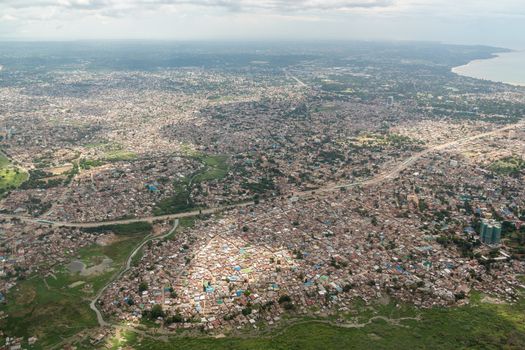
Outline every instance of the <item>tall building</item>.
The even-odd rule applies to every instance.
[[[493,220],[486,220],[486,219],[481,222],[480,237],[481,241],[486,244],[491,245],[496,245],[500,244],[501,238],[501,224]]]

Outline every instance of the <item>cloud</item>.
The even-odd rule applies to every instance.
[[[5,15],[0,16],[0,21],[17,21],[18,19],[17,17],[7,14]]]
[[[61,7],[64,8],[92,9],[102,8],[106,6],[110,6],[116,1],[106,0],[39,0],[3,0],[0,4],[5,7],[18,9],[29,8]]]
[[[50,8],[65,11],[89,14],[108,14],[146,10],[150,11],[162,9],[164,7],[201,8],[218,9],[233,12],[288,14],[311,12],[346,12],[357,11],[405,13],[412,13],[419,12],[429,17],[436,13],[464,15],[476,14],[488,16],[493,15],[508,15],[525,14],[525,7],[522,0],[463,0],[459,1],[455,0],[0,0],[0,11],[4,12],[30,10],[36,11]]]
[[[97,11],[97,10],[130,9],[151,8],[165,6],[189,6],[200,7],[221,8],[232,11],[262,11],[285,12],[295,12],[319,10],[341,10],[386,7],[392,6],[396,0],[131,0],[127,1],[121,0],[10,0],[5,0],[0,3],[0,8],[20,9],[57,8],[72,10]]]
[[[47,38],[65,37],[70,38],[176,38],[253,37],[344,38],[348,37],[418,39],[427,40],[470,41],[485,42],[488,36],[516,37],[525,31],[525,0],[291,0],[0,0],[0,40],[9,32],[13,36]]]
[[[175,0],[156,0],[148,1],[146,0],[141,3],[173,5],[187,4],[188,5],[214,7],[222,7],[235,10],[242,11],[264,10],[280,12],[318,10],[336,10],[358,8],[370,8],[391,6],[395,0],[199,0],[195,1]]]

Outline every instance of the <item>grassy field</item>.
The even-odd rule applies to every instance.
[[[519,156],[509,156],[511,157],[506,157],[498,160],[491,164],[489,167],[490,170],[496,172],[497,174],[508,175],[518,175],[521,170],[525,169],[525,161]]]
[[[295,324],[258,336],[229,337],[220,339],[199,337],[172,337],[165,341],[140,336],[130,331],[125,331],[109,340],[108,347],[115,349],[127,345],[135,349],[165,350],[170,349],[226,349],[230,350],[241,349],[251,350],[288,349],[308,350],[319,349],[424,349],[448,350],[455,349],[525,349],[525,299],[514,305],[482,303],[480,295],[475,295],[470,306],[447,308],[417,309],[413,307],[393,303],[368,306],[358,302],[354,307],[354,315],[346,318],[363,323],[371,322],[363,327],[345,328],[325,323],[329,319],[313,320],[304,319]],[[400,319],[419,317],[419,319],[400,320]],[[383,316],[389,320],[376,317]]]
[[[116,150],[114,151],[110,151],[105,154],[105,159],[109,161],[126,161],[133,160],[137,158],[136,154],[132,152],[123,150]]]
[[[20,168],[13,165],[9,160],[9,159],[2,154],[0,154],[0,194],[10,189],[13,189],[18,187],[29,178],[27,172]]]
[[[83,169],[87,169],[99,166],[104,164],[105,162],[128,161],[133,160],[137,158],[137,154],[133,152],[124,149],[123,145],[112,142],[102,141],[97,143],[87,144],[84,146],[87,148],[93,148],[103,152],[103,159],[86,159],[82,160],[80,165]]]
[[[152,224],[145,222],[134,222],[136,223],[125,224],[105,225],[97,227],[91,228],[85,228],[84,230],[88,232],[102,232],[111,231],[118,235],[126,235],[141,234],[145,232],[148,232],[152,230]]]
[[[11,289],[8,295],[8,304],[1,306],[0,310],[6,312],[8,317],[0,321],[0,327],[6,334],[26,337],[35,336],[39,339],[34,349],[45,349],[58,343],[63,339],[74,335],[84,329],[97,326],[95,313],[89,309],[89,301],[114,275],[122,267],[130,253],[143,239],[150,231],[137,232],[134,225],[133,230],[125,228],[126,234],[120,233],[117,241],[105,246],[93,245],[80,249],[72,259],[77,259],[83,262],[88,268],[99,264],[105,258],[113,259],[110,268],[91,275],[81,275],[77,273],[70,273],[66,266],[62,265],[55,268],[52,275],[45,277],[37,275],[19,283],[16,287]]]
[[[194,183],[204,182],[214,180],[218,180],[223,178],[227,175],[229,167],[227,161],[227,157],[223,156],[212,156],[205,155],[196,157],[201,162],[206,165],[205,166],[204,170],[195,175],[193,179]]]

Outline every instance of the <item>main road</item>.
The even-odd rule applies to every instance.
[[[385,181],[394,179],[404,170],[413,164],[421,158],[433,152],[443,150],[455,146],[459,146],[468,142],[494,135],[506,131],[524,126],[524,122],[520,122],[490,131],[467,137],[446,143],[430,147],[411,156],[400,163],[390,170],[368,179],[349,183],[336,184],[332,184],[317,189],[293,193],[297,197],[306,197],[318,193],[324,193],[339,190],[342,188],[349,188],[359,186],[366,186],[379,184]],[[59,227],[94,228],[109,225],[137,223],[138,222],[154,222],[177,219],[215,213],[225,210],[253,205],[254,201],[250,201],[240,203],[203,209],[168,215],[142,217],[127,219],[93,222],[76,222],[45,220],[26,216],[6,214],[0,214],[0,219],[13,219],[25,222],[44,224]]]

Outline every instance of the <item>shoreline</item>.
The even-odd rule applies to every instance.
[[[464,69],[478,63],[487,61],[500,59],[502,56],[506,54],[525,53],[525,50],[518,51],[514,50],[510,52],[501,52],[495,53],[492,57],[488,58],[477,59],[470,61],[466,64],[460,66],[452,67],[451,72],[458,75],[471,78],[499,83],[510,85],[516,87],[525,87],[525,81],[521,82],[509,81],[499,80],[478,76],[480,75],[469,74],[462,71]]]

